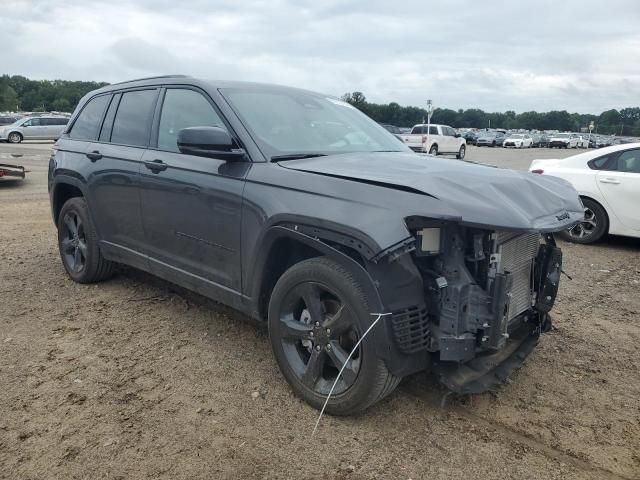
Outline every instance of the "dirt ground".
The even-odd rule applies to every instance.
[[[554,317],[555,330],[543,336],[539,347],[507,385],[494,392],[470,397],[450,397],[425,374],[406,380],[394,394],[359,418],[324,418],[316,437],[310,435],[318,413],[294,397],[272,358],[265,330],[235,312],[129,268],[103,284],[87,286],[75,284],[65,275],[57,251],[46,191],[46,167],[50,145],[28,144],[18,146],[0,145],[0,162],[19,162],[31,170],[25,183],[0,182],[0,479],[241,478],[338,478],[631,479],[640,477],[640,240],[612,238],[596,246],[563,245],[566,271],[574,280],[563,279]],[[526,169],[530,159],[572,153],[537,149],[520,152],[470,147],[469,159]]]

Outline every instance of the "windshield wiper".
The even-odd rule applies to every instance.
[[[269,157],[271,161],[280,161],[293,160],[311,158],[318,157],[327,156],[327,154],[317,153],[295,153],[293,154],[277,155]]]

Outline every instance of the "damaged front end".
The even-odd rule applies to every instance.
[[[451,222],[414,217],[407,219],[407,226],[415,237],[415,249],[409,253],[422,278],[424,305],[415,309],[413,322],[397,322],[398,314],[393,317],[394,334],[399,345],[409,345],[415,340],[431,353],[433,369],[442,383],[457,393],[478,393],[504,382],[513,369],[519,367],[534,347],[540,334],[550,328],[549,312],[553,306],[557,294],[562,264],[562,254],[550,233],[528,233],[467,227]]]

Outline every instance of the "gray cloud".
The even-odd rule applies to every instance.
[[[1,72],[35,77],[120,81],[132,77],[179,72],[210,78],[224,78],[289,84],[337,95],[360,89],[371,101],[421,105],[430,97],[439,106],[454,108],[476,107],[491,110],[564,109],[588,113],[638,104],[640,65],[635,60],[640,49],[640,4],[635,0],[609,0],[605,6],[597,2],[540,0],[535,2],[498,3],[455,0],[444,2],[405,1],[307,0],[218,0],[4,0],[0,28],[0,43],[4,50]]]

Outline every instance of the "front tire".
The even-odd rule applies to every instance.
[[[13,132],[8,135],[7,139],[9,143],[17,144],[22,142],[23,138],[21,134],[16,132]]]
[[[461,160],[465,158],[466,150],[466,149],[465,145],[461,145],[458,153],[456,156],[456,158]]]
[[[58,217],[58,246],[63,265],[69,276],[76,282],[84,284],[105,280],[112,275],[115,265],[103,257],[99,247],[97,234],[89,213],[88,205],[83,197],[75,197],[68,200],[63,206]]]
[[[429,154],[434,155],[432,156],[437,156],[438,154],[438,149],[437,145],[432,145],[432,146],[429,151]]]
[[[590,199],[582,199],[585,209],[585,221],[566,231],[560,232],[560,236],[564,239],[571,242],[582,244],[590,244],[601,240],[603,236],[607,234],[608,230],[609,222],[607,214],[603,207],[598,203]]]
[[[389,372],[384,362],[377,356],[372,338],[365,338],[355,351],[351,359],[346,360],[359,338],[376,318],[370,314],[373,310],[361,286],[348,270],[331,260],[321,256],[303,261],[289,268],[276,283],[269,304],[268,324],[271,346],[280,369],[294,393],[316,409],[321,409],[340,369],[347,361],[347,366],[340,378],[326,408],[327,412],[334,415],[350,415],[360,413],[392,392],[401,380]]]

